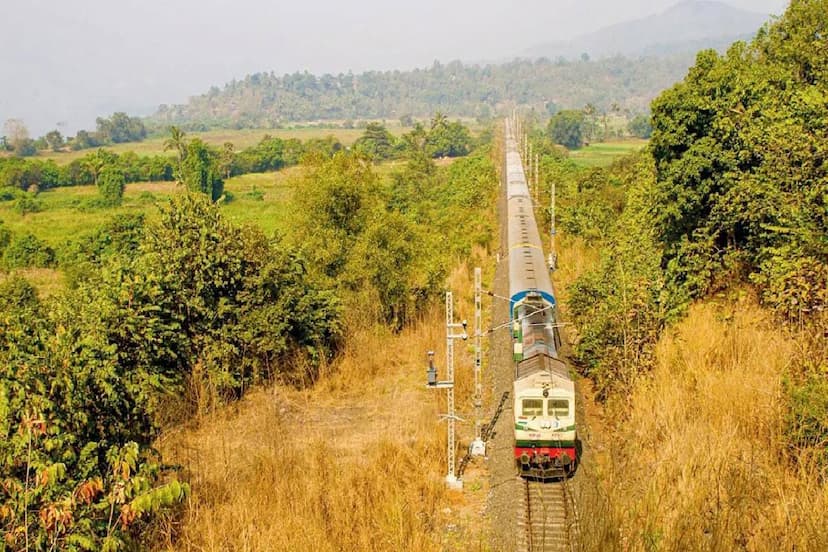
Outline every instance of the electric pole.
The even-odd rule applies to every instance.
[[[455,424],[458,419],[455,408],[454,381],[454,339],[468,340],[468,336],[466,332],[467,322],[455,323],[453,319],[453,293],[449,290],[446,294],[446,361],[447,381],[437,381],[437,370],[433,363],[434,351],[428,351],[429,365],[427,372],[427,386],[431,388],[443,388],[447,390],[447,413],[445,417],[448,423],[447,448],[447,474],[445,480],[449,487],[455,489],[462,489],[462,481],[457,478],[455,469],[456,443],[456,431]],[[458,328],[462,328],[462,333],[454,333]]]
[[[481,379],[482,357],[482,268],[476,267],[474,271],[474,277],[475,293],[474,297],[475,309],[475,344],[474,377],[475,394],[473,399],[475,410],[475,438],[470,447],[470,454],[473,456],[484,456],[486,448],[482,438],[482,384]]]

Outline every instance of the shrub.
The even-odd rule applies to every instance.
[[[819,460],[828,467],[828,365],[823,364],[809,368],[799,382],[789,379],[785,381],[784,389],[787,396],[787,410],[785,416],[785,431],[788,441],[793,448],[800,450],[811,450],[819,452]]]
[[[3,256],[3,264],[7,269],[29,267],[52,267],[55,263],[55,251],[44,242],[32,234],[27,233],[13,239],[5,249]]]
[[[41,211],[42,209],[41,203],[34,197],[30,194],[26,193],[21,195],[20,195],[15,204],[15,209],[19,214],[24,215]]]
[[[113,167],[107,167],[101,173],[98,178],[97,185],[100,193],[105,204],[113,207],[121,204],[124,192],[126,180],[122,171]]]
[[[256,201],[264,201],[264,193],[260,190],[254,188],[252,191],[246,193],[245,196],[247,198]]]

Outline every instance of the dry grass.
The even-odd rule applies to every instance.
[[[175,550],[467,550],[470,544],[483,551],[487,532],[479,517],[486,497],[486,477],[471,469],[465,494],[448,492],[443,482],[446,467],[445,426],[437,416],[445,410],[445,394],[424,388],[427,349],[435,350],[439,359],[444,359],[445,331],[443,305],[437,304],[422,320],[396,335],[380,325],[354,332],[348,339],[347,349],[311,389],[299,390],[281,386],[253,391],[237,404],[226,407],[195,427],[170,431],[158,442],[167,462],[183,465],[194,490],[179,526],[169,526],[159,548]],[[471,359],[462,346],[457,346],[458,409],[471,404]],[[463,264],[450,277],[452,287],[471,290],[470,270]],[[468,443],[473,430],[470,423],[460,426],[461,443]],[[457,309],[467,315],[470,293],[461,293]]]
[[[802,353],[796,340],[773,325],[765,313],[750,300],[743,299],[734,304],[716,305],[711,303],[694,306],[687,318],[658,343],[656,370],[637,384],[631,395],[607,406],[605,421],[611,426],[603,450],[596,454],[603,502],[588,506],[593,514],[584,529],[586,550],[827,550],[828,542],[828,490],[808,467],[794,469],[782,435],[782,380],[793,359]]]
[[[48,297],[63,290],[64,285],[62,275],[58,270],[47,268],[25,268],[21,269],[16,269],[9,273],[0,272],[0,284],[13,275],[17,275],[24,278],[37,289],[40,298]]]

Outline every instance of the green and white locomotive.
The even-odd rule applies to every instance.
[[[556,301],[532,207],[531,199],[515,138],[507,120],[506,157],[507,229],[510,309],[515,367],[514,393],[514,458],[520,475],[537,478],[550,478],[563,476],[574,471],[577,461],[574,386],[567,367],[559,355],[561,343],[556,318]]]

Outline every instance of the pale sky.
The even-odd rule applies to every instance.
[[[72,133],[79,127],[94,128],[94,115],[107,115],[116,110],[146,114],[162,103],[176,103],[252,72],[273,71],[279,74],[305,70],[315,73],[409,68],[429,65],[434,61],[507,59],[526,48],[542,43],[568,39],[612,24],[664,11],[678,0],[521,0],[517,2],[482,0],[337,0],[27,0],[4,5],[0,24],[0,123],[9,117],[23,118],[36,136],[62,123],[64,131]],[[788,0],[728,0],[729,5],[757,12],[780,14]]]

